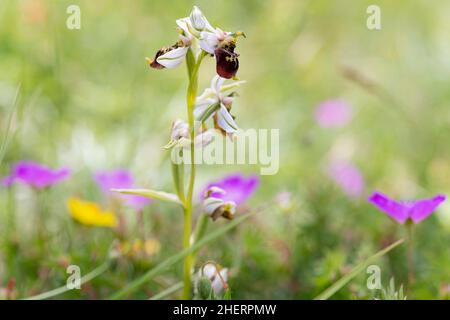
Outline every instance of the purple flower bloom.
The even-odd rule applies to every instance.
[[[2,181],[3,186],[9,186],[18,181],[38,189],[41,189],[52,185],[57,183],[66,178],[71,174],[68,168],[52,169],[46,166],[37,163],[32,161],[18,161],[14,166],[12,171],[10,175],[5,177]]]
[[[250,176],[246,177],[239,173],[228,175],[219,180],[210,183],[204,190],[201,195],[202,200],[205,192],[212,187],[218,187],[226,193],[214,192],[209,196],[221,199],[225,201],[233,201],[237,205],[244,203],[255,191],[259,184],[259,178],[255,175]]]
[[[409,218],[416,224],[420,222],[429,216],[442,202],[446,200],[446,196],[440,194],[430,199],[424,199],[412,201],[400,201],[398,202],[389,198],[381,193],[375,192],[368,200],[377,207],[399,223],[404,224]]]
[[[103,193],[109,196],[114,197],[119,197],[124,200],[124,204],[140,209],[151,202],[151,199],[144,197],[136,195],[118,195],[110,190],[116,188],[130,189],[134,187],[134,180],[131,174],[125,170],[120,169],[116,170],[97,172],[95,176],[95,180],[100,187]]]
[[[361,195],[364,190],[364,179],[359,169],[350,163],[341,161],[337,162],[334,162],[329,166],[328,171],[329,176],[333,179],[335,183],[339,186],[346,195],[352,198],[357,198]]]
[[[328,100],[323,102],[316,108],[315,115],[316,120],[319,125],[324,128],[332,128],[341,127],[347,124],[351,120],[352,116],[352,110],[350,106],[346,102],[339,100]]]

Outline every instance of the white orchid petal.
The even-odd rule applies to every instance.
[[[214,278],[217,272],[216,270],[216,266],[214,264],[210,263],[209,263],[204,266],[202,272],[203,270],[203,276],[208,277],[206,278],[212,279]]]
[[[220,94],[221,88],[223,84],[226,79],[221,77],[217,75],[212,78],[210,86],[211,90],[215,92],[216,95]]]
[[[226,191],[221,188],[216,186],[211,186],[213,187],[210,187],[207,191],[208,198],[211,193],[218,193],[224,195],[226,194]]]
[[[203,30],[200,34],[199,40],[199,44],[202,49],[207,52],[211,54],[214,54],[214,52],[218,45],[219,41],[215,33],[204,31]]]
[[[226,85],[222,85],[220,89],[221,94],[222,93],[225,93],[235,89],[239,87],[242,84],[246,83],[245,79],[240,81],[233,81],[233,82]]]
[[[188,23],[190,23],[190,21],[189,17],[184,17],[186,18],[177,19],[176,21],[176,25],[177,23],[178,27],[182,29],[186,36],[191,35],[191,34],[188,27]]]
[[[229,105],[234,101],[234,97],[230,96],[225,96],[224,98],[223,96],[221,100],[224,105]]]
[[[196,101],[200,101],[199,102],[213,99],[216,102],[218,102],[217,94],[210,88],[208,88],[204,90],[204,91],[201,95],[197,97]]]
[[[204,210],[206,214],[210,216],[220,207],[224,204],[224,201],[221,199],[212,197],[208,197],[210,198],[205,199],[203,203]]]
[[[216,103],[217,103],[217,101],[213,99],[205,99],[207,100],[197,102],[194,111],[194,116],[196,119],[200,119],[210,106]]]
[[[219,127],[223,129],[225,132],[229,133],[233,133],[237,131],[238,127],[231,115],[228,111],[224,105],[221,105],[219,110],[217,119]]]
[[[182,137],[187,138],[189,137],[189,125],[185,122],[181,120],[177,119],[173,124],[172,126],[171,139],[174,140],[178,140],[182,138]]]
[[[223,290],[224,289],[224,285],[223,281],[226,282],[227,282],[228,278],[228,270],[225,268],[219,272],[221,276],[217,275],[217,271],[215,271],[215,277],[211,284],[211,286],[213,290],[216,295],[220,294]]]
[[[204,147],[208,145],[214,140],[215,136],[216,135],[215,130],[209,129],[199,134],[195,137],[194,142],[195,146],[200,146]]]
[[[197,6],[194,6],[194,7],[190,15],[190,20],[193,27],[199,31],[207,30],[212,31],[214,30],[210,24],[209,23],[207,19],[202,12]]]
[[[174,49],[160,56],[156,59],[157,62],[167,68],[172,68],[177,66],[181,63],[182,63],[186,54],[188,50],[188,47],[180,47],[175,49]]]

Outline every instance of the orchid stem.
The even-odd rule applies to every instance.
[[[192,201],[195,182],[195,175],[196,171],[195,160],[195,149],[194,140],[195,136],[194,117],[194,109],[198,86],[198,71],[204,55],[203,50],[199,55],[196,61],[192,57],[193,53],[190,49],[187,54],[192,56],[186,58],[188,68],[189,82],[187,94],[187,106],[188,122],[191,142],[190,149],[190,174],[187,194],[184,207],[184,226],[183,249],[189,248],[191,244],[192,214]],[[192,252],[184,257],[184,285],[182,299],[190,299],[191,293],[191,273],[193,258]]]

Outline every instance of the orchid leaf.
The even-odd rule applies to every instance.
[[[183,206],[183,202],[181,201],[177,195],[170,193],[149,189],[111,189],[111,191],[116,192],[123,194],[126,194],[142,196],[147,198],[160,200],[179,204]]]

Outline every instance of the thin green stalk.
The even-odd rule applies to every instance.
[[[40,294],[23,299],[26,300],[42,300],[54,297],[55,296],[59,295],[74,289],[69,289],[67,285],[65,285],[60,287]],[[87,274],[80,279],[80,284],[82,285],[88,282],[103,273],[109,268],[111,261],[109,258],[107,261],[106,261],[98,267]]]
[[[406,225],[408,236],[407,254],[408,268],[408,281],[410,287],[415,281],[415,274],[414,261],[413,240],[413,223],[408,221]]]
[[[187,196],[185,200],[184,225],[183,248],[184,249],[190,248],[190,243],[192,224],[192,202],[195,179],[196,168],[195,161],[195,148],[194,141],[195,137],[194,114],[194,110],[198,87],[198,71],[204,56],[203,50],[200,54],[197,61],[192,65],[192,57],[193,53],[189,49],[187,59],[186,59],[188,68],[189,80],[187,95],[187,106],[188,122],[191,142],[190,149],[190,172]],[[192,254],[187,254],[184,259],[184,278],[183,299],[190,299],[191,284]]]
[[[184,287],[184,283],[183,282],[179,282],[170,287],[151,297],[149,300],[159,300],[164,298],[180,290]]]
[[[38,242],[41,252],[44,252],[46,240],[47,236],[46,231],[47,209],[48,211],[47,202],[47,191],[49,190],[44,189],[40,190],[35,188],[35,192],[37,204],[36,206],[38,211],[36,217],[37,221],[36,224],[38,228],[37,233]]]
[[[199,240],[203,238],[208,228],[209,221],[210,217],[206,214],[202,214],[198,217],[197,221],[193,235],[191,241],[191,243],[195,243],[199,241]],[[197,250],[192,253],[192,264],[195,265],[196,257],[198,250]]]
[[[19,84],[16,90],[16,91],[9,116],[8,116],[6,132],[5,131],[4,137],[0,146],[0,165],[2,164],[6,151],[7,147],[9,143],[12,132],[12,126],[15,112],[16,112],[21,85]]]

